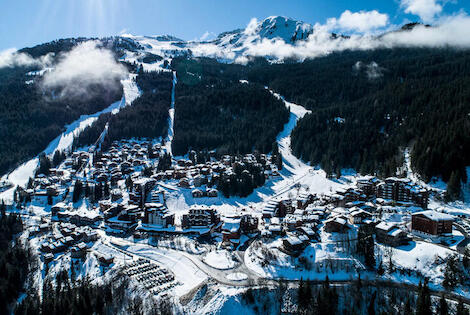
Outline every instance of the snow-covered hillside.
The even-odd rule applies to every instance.
[[[138,52],[130,52],[123,59],[133,62],[144,56],[147,52],[166,58],[170,59],[175,56],[185,54],[192,54],[195,56],[204,56],[218,58],[219,60],[232,61],[249,53],[250,49],[266,40],[273,41],[281,41],[292,45],[305,40],[314,32],[314,27],[310,24],[282,16],[271,16],[261,21],[253,20],[248,24],[246,28],[222,33],[215,40],[205,41],[185,41],[175,37],[167,35],[163,36],[136,36],[128,34],[121,36],[133,40],[142,46],[145,50]],[[152,65],[144,64],[144,70],[153,70],[162,65],[163,62],[156,62]]]

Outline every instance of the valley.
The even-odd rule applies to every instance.
[[[96,40],[60,41],[23,50],[37,58],[53,52],[74,55],[75,49],[106,50],[112,66],[121,71],[119,79],[120,100],[116,101],[115,86],[98,86],[115,91],[105,98],[79,101],[97,106],[79,107],[50,134],[55,136],[38,150],[22,154],[26,161],[2,175],[0,192],[1,222],[14,218],[21,229],[9,232],[7,250],[20,249],[28,256],[28,266],[18,266],[27,276],[14,293],[21,297],[7,302],[20,313],[54,306],[55,311],[68,308],[56,301],[77,295],[76,308],[85,307],[76,291],[87,292],[89,309],[148,314],[306,313],[314,299],[318,310],[349,314],[373,311],[403,313],[422,299],[428,299],[435,310],[444,300],[454,309],[470,303],[470,209],[468,205],[467,150],[468,62],[468,51],[409,47],[381,47],[388,33],[370,50],[345,49],[292,62],[272,56],[249,55],[254,45],[281,38],[297,50],[316,34],[314,26],[281,17],[270,17],[251,28],[225,33],[210,41],[184,41],[171,36],[143,36],[125,35]],[[46,91],[41,80],[58,71],[70,55],[63,55],[27,84]],[[332,42],[348,39],[331,36]],[[449,101],[457,105],[442,108]]]

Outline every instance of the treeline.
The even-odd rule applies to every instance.
[[[74,147],[80,147],[94,144],[108,123],[108,129],[102,145],[103,148],[107,148],[113,141],[122,139],[135,138],[156,138],[166,136],[168,127],[168,112],[170,107],[171,101],[172,80],[173,76],[171,72],[144,72],[141,68],[136,78],[136,82],[143,94],[135,100],[131,106],[127,106],[123,108],[116,114],[107,113],[100,116],[96,122],[82,131],[79,136],[74,139]]]
[[[282,101],[275,97],[261,85],[241,83],[237,80],[232,80],[231,72],[236,74],[236,69],[224,72],[226,65],[221,65],[205,59],[199,60],[178,59],[173,61],[172,67],[177,69],[179,79],[176,89],[174,135],[172,146],[173,153],[177,155],[184,155],[190,150],[216,150],[218,154],[250,153],[255,150],[265,153],[269,152],[273,142],[289,118],[289,112]]]
[[[112,51],[118,58],[122,57],[126,50],[135,52],[136,51],[144,48],[139,44],[130,38],[120,37],[108,37],[99,39],[97,38],[91,38],[79,37],[77,38],[72,38],[60,39],[30,47],[24,48],[18,51],[27,54],[34,58],[36,58],[51,54],[53,58],[59,57],[63,53],[70,51],[76,46],[81,43],[92,40],[99,42],[100,45]]]
[[[377,173],[382,176],[395,175],[397,165],[402,165],[403,148],[411,147],[412,166],[426,181],[437,175],[448,181],[454,172],[459,180],[466,180],[465,166],[470,165],[470,156],[465,153],[470,151],[470,124],[468,117],[470,106],[470,55],[467,50],[441,49],[413,49],[398,48],[366,51],[347,51],[295,64],[269,65],[260,63],[253,65],[248,75],[249,80],[265,83],[290,100],[313,110],[312,114],[306,115],[299,123],[292,135],[292,148],[296,155],[314,164],[320,164],[328,173],[335,173],[338,169],[351,167],[363,173]]]
[[[18,242],[14,241],[15,237],[23,230],[23,226],[21,217],[11,214],[7,216],[5,206],[2,202],[0,205],[0,297],[2,297],[2,303],[0,303],[0,314],[8,314],[23,288],[26,280],[29,268],[29,261],[31,258],[29,251]]]
[[[54,284],[50,278],[45,278],[41,295],[35,289],[28,293],[28,294],[17,307],[14,314],[18,315],[37,314],[59,315],[66,314],[142,314],[172,314],[172,308],[166,299],[158,301],[151,297],[144,300],[138,296],[132,297],[129,291],[129,283],[128,279],[121,275],[117,275],[110,281],[106,281],[102,284],[93,284],[88,279],[76,281],[66,270],[62,270],[56,274]]]

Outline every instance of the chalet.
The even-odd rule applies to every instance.
[[[415,232],[422,233],[430,235],[435,236],[446,234],[451,234],[454,218],[453,216],[443,213],[431,210],[426,210],[428,211],[423,211],[412,214],[412,231]]]
[[[97,232],[93,230],[88,230],[90,231],[85,231],[82,233],[82,237],[83,241],[88,242],[94,242],[98,240],[98,234]]]
[[[196,175],[193,179],[193,183],[195,187],[198,187],[203,185],[207,183],[207,178],[203,177],[205,176],[200,175]]]
[[[60,221],[65,222],[63,221],[68,222],[78,225],[91,225],[96,223],[102,220],[102,216],[98,213],[93,211],[67,211],[65,212],[59,212],[57,216],[59,220]]]
[[[381,222],[375,226],[376,240],[381,243],[391,246],[397,246],[407,244],[409,240],[407,233],[398,227],[396,224],[388,222]]]
[[[111,201],[114,202],[115,202],[123,197],[122,191],[119,189],[113,189],[111,192]]]
[[[71,257],[74,258],[83,258],[86,254],[86,252],[87,248],[85,243],[79,243],[78,245],[71,248]]]
[[[284,218],[284,226],[285,226],[287,230],[291,231],[295,230],[298,226],[302,225],[302,223],[303,221],[301,216],[289,214]]]
[[[274,217],[274,216],[276,209],[277,202],[273,201],[269,201],[267,205],[264,208],[262,212],[262,217],[265,218],[270,218]]]
[[[187,175],[185,171],[183,170],[176,170],[174,174],[175,179],[181,180],[180,179],[186,178]]]
[[[235,217],[233,218],[225,218],[222,227],[223,242],[230,242],[239,244],[238,243],[240,238],[241,232],[241,221],[240,217]]]
[[[291,200],[283,200],[279,202],[277,206],[276,216],[279,217],[284,217],[288,214],[292,214],[294,212],[294,208],[292,204]]]
[[[325,221],[324,222],[324,227],[325,231],[331,233],[331,232],[344,233],[350,228],[347,221],[346,217],[340,215],[329,219]]]
[[[207,197],[209,197],[214,198],[218,196],[218,192],[217,189],[211,188],[210,188],[206,190]]]
[[[190,183],[188,179],[187,178],[183,178],[179,180],[178,185],[179,187],[188,188],[190,187]]]
[[[108,266],[114,262],[114,257],[110,255],[99,255],[98,258],[98,262],[99,260],[100,264]]]
[[[305,243],[302,240],[295,236],[289,236],[284,239],[283,240],[283,246],[284,250],[290,254],[296,255],[300,253],[305,247]]]
[[[59,202],[51,207],[51,215],[56,217],[59,212],[64,212],[69,210],[70,208],[65,203],[61,202]]]
[[[192,192],[193,199],[194,198],[202,198],[204,195],[203,191],[199,189],[194,189]]]
[[[298,228],[298,231],[302,234],[308,237],[309,240],[312,240],[317,238],[318,237],[317,233],[314,232],[313,229],[312,229],[308,227],[302,226]]]
[[[375,195],[376,189],[377,179],[374,177],[365,177],[357,180],[357,187],[362,193],[368,197],[373,196]]]
[[[353,208],[350,210],[353,210],[349,215],[349,223],[352,224],[359,224],[370,223],[372,219],[372,214],[368,212],[358,208],[354,209]]]

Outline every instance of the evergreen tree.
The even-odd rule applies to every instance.
[[[469,315],[469,311],[465,306],[462,300],[460,300],[457,306],[456,313],[456,315]]]
[[[132,178],[129,175],[127,178],[126,176],[125,184],[127,189],[130,191],[132,190],[133,184]]]
[[[3,199],[1,200],[0,209],[0,214],[2,217],[3,219],[6,215],[6,206]]]
[[[419,284],[418,291],[418,296],[416,304],[416,315],[428,315],[432,314],[431,303],[431,298],[429,288],[426,279],[422,285],[421,281]]]
[[[41,153],[39,157],[39,165],[38,174],[43,174],[47,176],[50,172],[50,168],[52,167],[52,164],[49,158],[45,153]]]
[[[107,181],[105,181],[103,189],[103,196],[105,199],[109,198],[110,194],[110,190],[109,185]]]
[[[447,184],[447,186],[446,197],[450,200],[458,200],[462,199],[462,197],[461,182],[460,177],[457,171],[453,171]]]
[[[82,183],[78,178],[75,182],[74,187],[72,199],[73,203],[74,203],[78,202],[81,198],[83,187],[82,188]]]
[[[375,258],[375,243],[373,238],[372,233],[365,225],[360,225],[358,232],[356,250],[357,253],[364,258],[364,262],[367,267],[371,269],[375,268],[376,263]]]
[[[439,302],[438,313],[440,315],[448,315],[449,313],[448,306],[445,298],[442,294]]]
[[[459,281],[460,270],[458,257],[456,255],[452,255],[448,257],[444,273],[444,279],[442,284],[445,288],[450,290],[454,289],[457,285]]]

